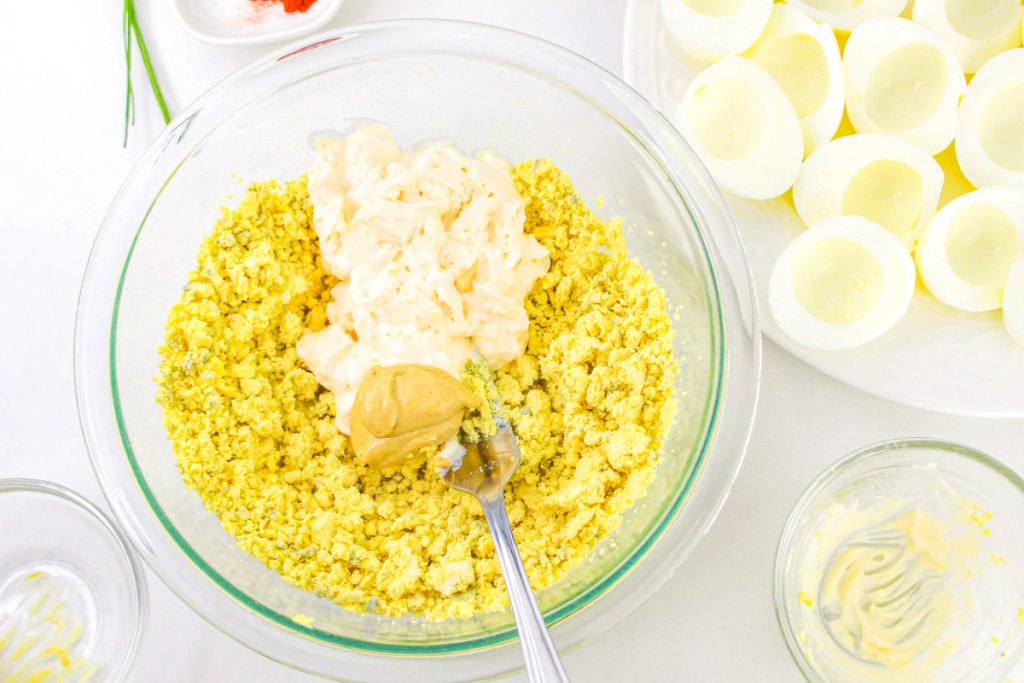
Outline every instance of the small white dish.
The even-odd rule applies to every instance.
[[[791,203],[783,199],[753,201],[727,195],[726,199],[744,241],[753,272],[764,334],[800,359],[839,380],[867,392],[896,402],[940,412],[983,417],[1024,418],[1024,347],[1011,340],[1001,322],[999,312],[968,313],[945,306],[918,286],[907,314],[886,334],[863,346],[841,351],[820,351],[801,346],[782,333],[767,306],[769,276],[780,253],[805,228]],[[657,0],[628,0],[624,34],[624,79],[663,112],[672,112],[678,104],[690,82],[704,66],[677,49],[660,18]]]
[[[294,39],[320,29],[337,14],[344,0],[317,0],[304,12],[286,13],[282,4],[268,1],[258,2],[251,0],[175,0],[175,7],[179,18],[187,31],[196,38],[212,44],[227,45],[263,44]]]

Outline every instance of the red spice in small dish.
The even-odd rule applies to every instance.
[[[250,0],[255,4],[266,4],[269,2],[275,2],[283,5],[285,12],[289,13],[302,12],[306,12],[317,0]]]

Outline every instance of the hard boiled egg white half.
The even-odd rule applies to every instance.
[[[932,30],[904,18],[884,18],[865,21],[853,31],[845,47],[843,59],[847,111],[854,129],[861,133],[887,133],[919,146],[930,155],[938,154],[952,142],[957,129],[957,106],[966,86],[965,76],[957,58]]]
[[[914,20],[934,30],[956,55],[966,73],[975,73],[987,61],[998,54],[1021,45],[1022,31],[1021,23],[1024,9],[1020,0],[915,0],[912,16]]]
[[[772,8],[772,0],[661,0],[660,5],[666,28],[677,44],[690,55],[702,61],[713,61],[727,55],[739,54],[751,46],[764,29]]]
[[[793,189],[793,199],[798,213],[807,226],[845,215],[854,215],[864,217],[880,225],[899,238],[908,250],[913,247],[916,238],[934,213],[939,202],[944,179],[942,169],[935,160],[915,146],[890,136],[874,134],[844,136],[825,144],[807,158]]]
[[[956,140],[956,157],[965,176],[975,186],[1005,185],[1024,187],[1024,48],[1003,53],[986,63],[973,78],[962,100]]]
[[[1006,285],[1002,310],[1004,326],[1012,338],[1018,343],[1024,345],[1024,258],[1020,258],[1012,268]]]
[[[865,20],[880,17],[897,17],[904,9],[908,0],[788,0],[789,4],[800,8],[817,21],[826,23],[836,30],[850,32]]]
[[[1000,308],[1011,269],[1016,261],[1024,256],[1024,188],[990,187],[962,195],[942,208],[933,218],[922,235],[915,255],[921,277],[928,290],[939,300],[958,309],[969,311],[986,311]]]
[[[766,70],[780,85],[794,107],[799,118],[803,134],[805,155],[834,137],[840,124],[844,108],[844,92],[841,57],[834,32],[826,26],[815,21],[799,10],[783,4],[775,4],[764,32],[744,55]]]
[[[783,90],[769,74],[750,60],[733,56],[725,58],[702,71],[690,84],[674,116],[674,123],[695,150],[717,183],[726,191],[751,199],[768,199],[781,195],[791,187],[799,174],[803,153],[803,135],[796,112]]]
[[[799,235],[788,245],[774,266],[769,283],[769,306],[777,325],[788,337],[805,346],[823,350],[847,349],[869,342],[889,330],[907,311],[916,284],[916,276],[913,260],[901,241],[882,227],[862,217],[844,216],[815,225]]]

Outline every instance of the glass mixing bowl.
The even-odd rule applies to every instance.
[[[388,123],[402,145],[445,138],[467,151],[493,147],[513,161],[549,156],[571,175],[582,198],[608,197],[603,215],[622,215],[631,252],[652,272],[679,316],[674,319],[679,409],[650,492],[624,517],[622,525],[562,581],[538,595],[558,647],[569,649],[623,617],[664,583],[702,538],[722,504],[740,464],[751,427],[759,379],[760,337],[748,268],[738,235],[719,193],[687,144],[652,106],[611,74],[566,50],[526,35],[472,24],[416,20],[355,27],[268,56],[222,82],[184,111],[146,152],[119,192],[98,234],[84,278],[76,327],[75,376],[81,421],[94,468],[118,520],[151,568],[194,610],[230,636],[276,660],[324,676],[344,679],[442,681],[485,678],[518,669],[522,661],[509,611],[437,623],[354,614],[292,586],[243,552],[180,479],[155,400],[158,355],[165,319],[221,206],[249,180],[298,177],[312,161],[308,134],[368,119]],[[291,619],[297,613],[315,619],[309,628]]]

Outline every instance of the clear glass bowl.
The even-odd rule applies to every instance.
[[[56,665],[60,656],[67,657],[72,678],[92,672],[90,680],[120,682],[127,678],[140,641],[147,608],[147,593],[143,570],[126,539],[99,509],[72,491],[53,483],[24,479],[0,480],[0,601],[0,676],[5,680],[35,680],[43,668]]]
[[[292,586],[241,551],[180,479],[155,400],[155,376],[166,314],[178,297],[199,245],[229,195],[239,193],[243,181],[299,176],[311,162],[308,134],[369,118],[390,125],[401,145],[446,138],[467,152],[491,146],[513,161],[549,156],[572,176],[583,198],[608,197],[605,215],[622,215],[631,252],[649,268],[681,315],[675,322],[675,353],[681,366],[678,384],[679,410],[651,491],[586,561],[538,598],[560,648],[571,648],[620,619],[667,580],[705,534],[731,486],[749,438],[759,381],[760,341],[748,266],[735,227],[713,183],[683,140],[653,107],[611,74],[564,49],[522,34],[473,24],[418,20],[354,27],[266,57],[222,82],[181,114],[144,155],[116,197],[96,239],[82,287],[76,331],[75,368],[80,417],[95,470],[117,518],[152,569],[201,616],[241,642],[281,662],[328,677],[361,680],[451,681],[501,675],[522,666],[509,611],[440,623],[353,614]],[[313,628],[294,622],[296,613],[314,617]]]
[[[777,619],[788,649],[809,683],[857,683],[869,679],[877,683],[902,683],[909,681],[956,683],[1003,680],[1024,658],[1024,633],[1018,611],[1024,604],[1024,497],[1024,481],[1013,470],[981,452],[962,445],[931,439],[901,439],[873,445],[847,455],[821,474],[802,495],[786,522],[776,556],[773,597]],[[930,508],[936,504],[933,494],[940,482],[979,507],[968,527],[979,524],[986,530],[974,529],[982,539],[977,550],[977,567],[973,562],[965,577],[954,576],[971,590],[972,611],[961,616],[956,627],[957,644],[946,660],[937,661],[935,669],[912,674],[906,669],[885,667],[877,663],[854,659],[843,651],[824,624],[821,601],[816,598],[813,575],[804,576],[809,558],[821,555],[811,550],[823,521],[838,506],[867,509],[896,501],[921,501]],[[801,601],[800,591],[806,587],[814,602],[812,607]]]

